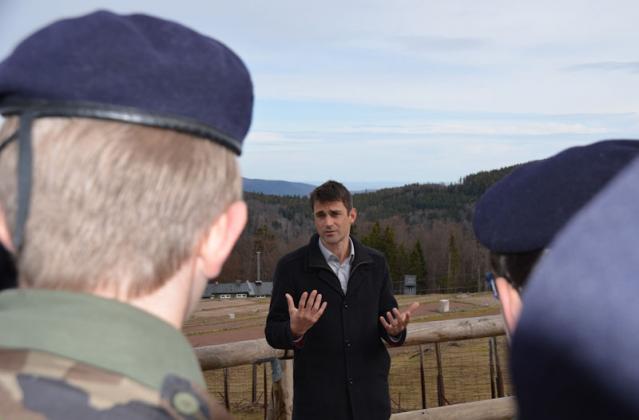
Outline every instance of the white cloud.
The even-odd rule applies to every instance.
[[[247,137],[247,141],[252,142],[276,142],[284,140],[284,136],[280,133],[271,131],[250,131]]]
[[[570,71],[621,71],[633,73],[639,73],[639,61],[623,62],[607,61],[605,62],[588,63],[572,65],[565,68],[565,70]]]
[[[591,134],[602,135],[608,133],[609,129],[602,127],[589,127],[583,124],[575,124],[546,122],[524,122],[517,124],[500,121],[486,122],[461,121],[457,122],[447,122],[398,126],[368,126],[348,127],[335,131],[341,133],[378,134],[402,134],[419,135],[448,134],[479,135],[484,136],[488,135],[499,136],[534,136],[560,134]]]
[[[270,100],[297,101],[329,116],[321,120],[299,119],[258,112],[241,161],[250,176],[277,179],[322,180],[333,174],[340,179],[395,179],[409,181],[450,181],[468,173],[546,156],[566,146],[614,135],[636,137],[639,127],[636,119],[619,124],[597,116],[575,119],[551,118],[553,114],[593,113],[598,114],[624,113],[635,116],[639,111],[639,83],[637,58],[639,3],[633,0],[542,0],[523,2],[508,0],[459,0],[437,1],[411,0],[370,0],[303,2],[297,0],[189,1],[180,3],[133,0],[111,0],[108,6],[122,12],[141,11],[173,19],[220,39],[237,51],[252,71],[258,104]],[[51,20],[104,7],[103,0],[67,0],[55,3],[32,0],[0,1],[0,55],[4,55],[21,38]],[[460,118],[400,119],[396,113],[376,113],[378,120],[351,118],[346,114],[331,122],[330,109],[336,103],[383,107],[461,112]],[[515,116],[503,119],[477,118],[480,113],[509,113]],[[550,118],[526,118],[523,114],[545,114]],[[389,175],[380,176],[380,167]]]

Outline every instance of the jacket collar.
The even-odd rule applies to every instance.
[[[113,300],[82,293],[35,289],[15,289],[0,293],[0,347],[44,351],[121,374],[160,391],[164,379],[167,374],[174,374],[202,386],[204,382],[199,364],[189,343],[179,331],[161,319],[129,305]]]
[[[311,238],[309,243],[308,266],[310,268],[324,268],[330,270],[330,268],[327,264],[325,259],[319,247],[319,234],[314,234]],[[366,264],[374,262],[366,247],[364,247],[361,243],[351,236],[354,249],[354,259],[351,264],[352,269],[361,264]]]

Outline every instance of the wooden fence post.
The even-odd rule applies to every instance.
[[[489,340],[489,373],[490,379],[491,397],[492,399],[496,398],[495,373],[494,360],[493,352],[494,354],[493,346],[493,342],[490,338]]]
[[[267,384],[267,372],[266,363],[263,363],[263,387],[264,409],[264,420],[267,420],[268,414],[268,402],[267,393],[268,389]]]
[[[267,420],[290,420],[292,416],[293,382],[293,367],[292,360],[284,360],[274,359],[271,363],[273,370],[273,377],[271,395],[272,400],[271,407],[268,413]]]
[[[282,378],[281,382],[282,388],[282,395],[284,403],[285,409],[285,420],[292,420],[293,398],[293,361],[289,359],[290,360],[282,360]]]
[[[224,378],[224,398],[225,406],[227,410],[230,410],[229,391],[229,373],[228,368],[224,368],[223,372]]]
[[[496,380],[497,396],[501,398],[505,396],[504,384],[502,372],[499,357],[499,355],[496,337],[490,337],[493,342],[494,354],[495,362],[496,376]]]
[[[435,348],[437,363],[437,372],[438,370],[437,379],[437,383],[438,405],[441,406],[446,405],[446,402],[444,384],[443,371],[439,343],[435,343]]]
[[[253,362],[252,367],[252,403],[255,404],[257,399],[257,364]]]
[[[426,388],[425,380],[424,363],[424,353],[423,346],[419,344],[420,360],[420,373],[421,387],[422,405],[422,409],[426,409],[427,407]]]

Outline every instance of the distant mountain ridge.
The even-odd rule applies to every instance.
[[[316,185],[305,183],[280,180],[271,180],[244,178],[244,192],[257,193],[279,196],[308,196],[316,186],[320,184],[321,182]],[[371,181],[369,182],[343,182],[346,186],[353,194],[369,192],[373,192],[385,188],[391,188],[398,187],[409,184],[395,181]]]
[[[353,194],[353,202],[358,211],[358,225],[363,229],[368,229],[367,223],[379,222],[384,225],[393,224],[396,228],[400,224],[407,226],[430,226],[436,221],[457,224],[468,228],[472,222],[472,213],[475,202],[487,189],[518,166],[516,165],[503,168],[475,173],[464,177],[458,182],[450,184],[411,184],[399,187],[381,189],[373,192],[357,193]],[[260,228],[264,229],[263,235],[276,237],[284,244],[307,237],[314,231],[312,213],[309,208],[308,196],[296,195],[280,195],[246,192],[244,197],[250,209],[247,232],[256,232]]]
[[[520,165],[515,165],[498,169],[483,171],[465,176],[455,183],[447,184],[420,184],[416,183],[367,191],[353,191],[355,205],[360,213],[372,219],[382,220],[397,215],[405,217],[416,212],[422,213],[427,212],[430,219],[447,219],[459,221],[468,216],[468,206],[474,203],[489,187],[514,169]],[[307,215],[307,197],[316,186],[310,184],[278,180],[268,180],[244,178],[244,190],[247,194],[246,198],[250,205],[258,202],[278,208],[278,212],[291,221],[294,213],[301,212],[300,216]]]
[[[310,184],[277,180],[269,180],[257,179],[243,178],[244,183],[243,188],[245,192],[260,193],[269,195],[284,196],[306,196],[310,194],[316,186]]]

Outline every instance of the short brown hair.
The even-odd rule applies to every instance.
[[[348,189],[342,184],[333,180],[329,180],[313,190],[310,195],[310,202],[311,208],[313,211],[315,202],[320,202],[324,203],[328,202],[341,201],[349,212],[353,207],[352,196]]]
[[[114,289],[130,298],[149,293],[163,285],[193,253],[214,220],[233,202],[241,199],[241,179],[236,159],[232,152],[210,141],[172,131],[131,124],[78,118],[45,118],[36,120],[33,126],[34,167],[30,214],[25,229],[25,242],[17,261],[20,286],[90,292],[99,288]],[[13,226],[16,210],[16,166],[17,148],[15,142],[0,153],[0,203],[4,209],[8,225]],[[0,130],[0,139],[7,138],[18,126],[18,118],[9,118]]]

